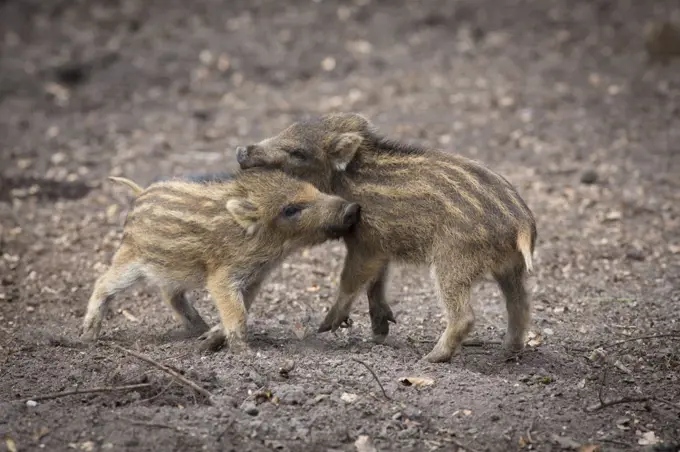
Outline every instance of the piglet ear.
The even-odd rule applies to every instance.
[[[239,225],[246,231],[247,235],[251,235],[255,232],[259,218],[256,206],[245,198],[232,198],[225,204],[228,211]]]
[[[336,171],[344,171],[354,157],[357,150],[364,138],[359,134],[354,132],[342,133],[334,140],[330,154],[333,167]]]

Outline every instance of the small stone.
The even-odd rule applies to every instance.
[[[323,70],[328,72],[334,70],[336,66],[336,60],[332,57],[327,57],[322,60],[321,65],[321,66]]]
[[[254,402],[249,401],[249,402],[244,403],[243,408],[244,412],[249,415],[253,416],[257,416],[259,413],[259,411]]]
[[[58,165],[62,163],[66,160],[66,155],[62,152],[57,152],[52,155],[50,159],[53,164]]]
[[[214,55],[209,50],[205,49],[206,50],[201,51],[199,55],[200,62],[207,66],[211,65],[213,63],[214,59]]]
[[[592,169],[589,169],[584,171],[581,175],[580,179],[581,183],[586,184],[588,185],[593,184],[598,180],[598,175],[596,171]]]
[[[26,403],[27,406],[30,407],[35,407],[39,404],[36,401],[32,400],[28,400]]]
[[[644,261],[645,257],[645,255],[643,251],[639,249],[635,248],[627,251],[626,256],[628,259],[636,261]]]
[[[355,394],[349,393],[344,392],[346,393],[342,393],[341,397],[341,401],[342,400],[347,403],[351,403],[355,402],[358,398],[359,397]]]
[[[292,360],[286,360],[283,364],[279,370],[279,373],[282,377],[287,378],[289,377],[289,373],[293,370],[295,366],[295,362]]]

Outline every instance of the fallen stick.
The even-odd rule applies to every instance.
[[[167,429],[174,430],[178,432],[183,432],[183,429],[179,427],[167,424],[153,422],[147,421],[137,420],[125,417],[120,416],[116,418],[135,426],[139,426],[157,428]]]
[[[674,408],[680,410],[680,406],[672,402],[666,400],[651,396],[646,396],[642,397],[622,397],[606,401],[603,400],[596,404],[590,406],[586,408],[586,412],[592,412],[608,407],[620,404],[629,403],[639,403],[651,401],[655,401],[669,406]]]
[[[208,391],[200,386],[196,383],[180,374],[172,369],[150,358],[131,350],[127,349],[116,344],[108,344],[112,347],[139,359],[149,364],[170,375],[183,384],[193,389],[198,393],[204,396],[209,403],[212,403],[213,395]]]
[[[477,452],[476,450],[464,443],[456,439],[452,438],[447,438],[444,440],[450,442],[459,448],[469,452]]]
[[[638,340],[642,340],[662,338],[676,338],[680,339],[680,332],[673,332],[669,333],[663,333],[659,334],[647,335],[632,337],[620,340],[610,343],[604,343],[595,348],[609,348],[617,346],[625,343],[632,342]]]
[[[483,347],[487,345],[502,345],[502,341],[496,340],[491,340],[471,339],[467,339],[462,342],[462,346],[471,347]]]
[[[371,374],[379,386],[382,392],[385,399],[390,400],[392,399],[387,395],[387,394],[383,386],[377,376],[371,368],[364,362],[356,358],[352,358],[352,360],[364,366]]]
[[[84,389],[78,389],[36,396],[23,399],[20,400],[21,402],[50,400],[73,395],[110,392],[123,391],[132,391],[138,389],[146,388],[153,385],[149,383],[144,383],[142,384],[138,384],[110,387],[99,387]]]

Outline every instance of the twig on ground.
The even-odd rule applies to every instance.
[[[624,339],[609,343],[603,343],[595,348],[609,348],[617,346],[622,344],[639,340],[655,339],[660,338],[676,338],[680,339],[680,332],[672,332],[670,333],[665,333],[649,335],[637,336]]]
[[[446,438],[446,441],[450,442],[459,448],[469,452],[477,452],[476,450],[466,444],[461,442],[458,440],[454,438]]]
[[[602,395],[606,382],[608,367],[605,367],[603,371],[602,379],[600,387],[598,391],[598,399],[600,403],[600,404],[604,404],[604,401]]]
[[[200,386],[196,383],[180,374],[171,368],[156,361],[148,357],[131,350],[127,349],[116,344],[108,344],[112,347],[130,355],[147,363],[170,375],[183,384],[193,389],[198,393],[205,397],[208,403],[212,403],[213,395],[208,391]]]
[[[151,382],[150,383],[137,384],[120,386],[104,387],[98,387],[86,389],[78,389],[36,396],[23,399],[20,400],[21,402],[50,400],[73,395],[110,392],[123,391],[131,391],[152,386]]]
[[[586,412],[593,412],[608,407],[620,404],[629,403],[639,403],[651,401],[655,401],[669,406],[676,409],[680,410],[680,405],[674,403],[657,397],[649,396],[642,396],[638,397],[622,397],[614,399],[607,401],[603,401],[601,398],[599,403],[590,406],[586,408]]]
[[[615,440],[606,438],[601,438],[600,441],[603,442],[609,443],[623,447],[628,448],[632,448],[631,444],[620,441]]]
[[[139,400],[133,403],[147,403],[154,400],[158,398],[167,392],[168,389],[174,384],[175,384],[175,380],[173,378],[161,391],[153,396],[149,397],[148,398]]]
[[[174,426],[167,424],[145,421],[141,421],[129,418],[118,416],[117,418],[124,421],[136,426],[152,427],[166,429],[174,430],[178,432],[182,432],[184,431],[181,427]]]
[[[502,341],[496,340],[469,339],[464,341],[463,340],[462,345],[468,347],[483,347],[487,345],[502,345]]]
[[[609,367],[605,366],[603,370],[601,384],[598,391],[598,398],[599,402],[586,408],[586,412],[593,412],[608,407],[620,404],[629,403],[639,403],[651,401],[655,401],[667,405],[676,409],[680,410],[680,405],[658,397],[650,396],[627,397],[627,396],[616,398],[605,402],[603,395],[603,391],[606,385],[607,375]]]
[[[536,418],[532,418],[531,424],[530,425],[527,430],[526,435],[527,433],[527,439],[529,444],[533,444],[534,443],[533,439],[531,435],[531,432],[534,428]]]
[[[485,340],[473,338],[474,339],[467,339],[463,341],[461,345],[465,347],[483,347],[489,345],[502,345],[503,342],[499,340]],[[437,342],[437,340],[421,339],[414,339],[410,339],[417,343],[428,344]]]
[[[356,358],[352,358],[352,360],[364,366],[371,374],[379,386],[385,399],[390,400],[392,399],[387,395],[387,394],[383,386],[375,373],[368,364]]]

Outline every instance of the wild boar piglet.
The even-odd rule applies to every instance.
[[[110,268],[96,281],[82,325],[82,338],[88,340],[97,340],[109,302],[114,295],[144,278],[158,285],[163,299],[172,309],[176,318],[192,333],[205,339],[205,347],[216,348],[226,339],[230,348],[236,350],[246,348],[246,316],[254,296],[268,272],[290,253],[303,247],[318,245],[330,239],[338,239],[351,232],[360,217],[360,206],[336,196],[322,193],[312,185],[292,178],[279,171],[256,170],[238,173],[230,180],[198,183],[184,180],[172,180],[155,183],[144,189],[128,179],[110,178],[132,188],[136,197],[125,223],[121,245],[113,256]],[[210,329],[185,296],[185,291],[203,287],[207,288],[218,310],[221,324]]]
[[[277,168],[295,177],[312,183],[321,191],[334,194],[362,205],[362,217],[354,233],[346,237],[347,253],[336,300],[318,331],[336,330],[347,319],[354,299],[367,286],[370,316],[375,340],[383,341],[394,318],[384,296],[388,262],[395,261],[428,265],[434,278],[436,291],[445,309],[447,327],[426,359],[433,362],[448,361],[472,328],[475,316],[469,301],[471,285],[486,274],[492,274],[504,294],[508,316],[508,325],[505,342],[512,352],[521,351],[530,317],[530,306],[525,284],[526,273],[531,270],[536,233],[533,214],[515,189],[506,179],[480,163],[458,155],[397,142],[386,138],[364,117],[349,113],[337,113],[293,124],[274,137],[237,149],[237,159],[241,168]]]

